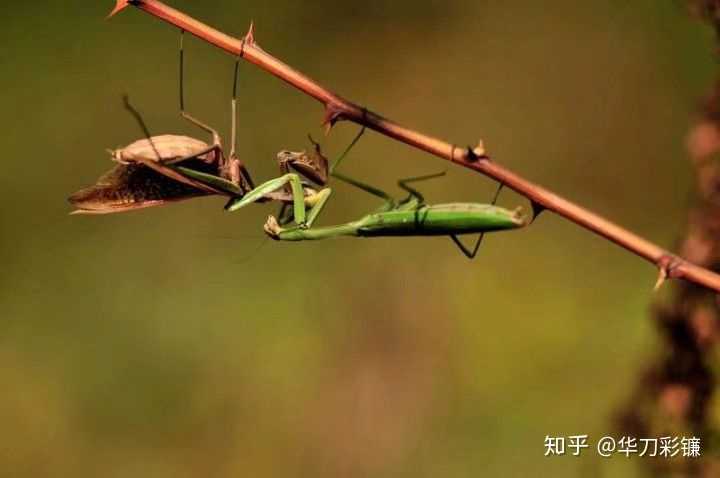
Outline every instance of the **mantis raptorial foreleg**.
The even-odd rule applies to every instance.
[[[318,145],[313,141],[320,161],[296,161],[281,159],[280,164],[281,169],[285,174],[279,177],[268,181],[246,193],[242,198],[232,198],[226,207],[227,211],[234,211],[251,203],[264,199],[266,195],[288,186],[293,205],[293,220],[302,227],[309,227],[320,214],[331,194],[331,189],[326,188],[318,192],[305,188],[298,174],[288,172],[291,166],[302,173],[322,182],[326,181],[328,172],[332,172],[364,133],[364,127],[337,160],[331,165],[320,155]],[[334,174],[335,177],[354,185],[384,199],[388,203],[387,210],[393,206],[392,198],[384,192],[339,174]],[[177,169],[197,180],[207,182],[218,188],[224,189],[228,186],[217,181],[217,177],[177,166]],[[285,217],[286,205],[283,205],[278,214],[278,222],[284,226],[291,220]]]
[[[280,177],[267,181],[251,191],[247,192],[244,197],[232,200],[225,208],[229,211],[234,211],[254,202],[262,199],[265,195],[284,187],[287,183],[291,186],[293,205],[294,220],[300,227],[306,227],[310,225],[318,215],[324,206],[330,194],[331,190],[327,189],[322,190],[306,198],[304,189],[302,183],[298,174],[290,173]],[[310,211],[306,214],[306,206],[311,206]]]
[[[306,223],[306,227],[311,227],[318,216],[323,209],[329,198],[332,192],[332,188],[325,188],[306,200],[306,203],[310,203],[311,207],[307,214]]]
[[[255,187],[252,179],[249,173],[237,155],[237,111],[238,83],[240,60],[238,57],[235,63],[234,71],[233,92],[231,102],[231,148],[227,164],[227,173],[232,182],[241,185],[244,192],[250,190]]]

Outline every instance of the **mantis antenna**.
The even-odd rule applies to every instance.
[[[145,137],[148,141],[151,146],[156,157],[157,161],[161,161],[162,159],[152,139],[149,129],[146,124],[144,120],[138,110],[133,107],[130,102],[128,94],[123,94],[123,100],[124,106],[130,113],[135,119],[142,130]]]

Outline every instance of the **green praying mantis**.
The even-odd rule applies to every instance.
[[[368,237],[427,236],[449,236],[467,258],[475,258],[485,233],[520,228],[528,224],[520,209],[510,210],[495,205],[502,186],[498,189],[491,204],[473,203],[451,203],[435,205],[426,204],[423,194],[408,185],[444,176],[445,172],[403,179],[398,181],[399,187],[408,193],[407,198],[399,201],[379,189],[340,173],[336,169],[365,131],[364,127],[347,148],[328,168],[329,175],[359,189],[382,199],[384,203],[380,208],[354,221],[332,226],[312,227],[315,221],[325,206],[332,192],[331,188],[325,188],[311,196],[305,194],[300,176],[296,173],[291,173],[269,180],[240,197],[234,198],[226,205],[226,210],[235,211],[259,200],[268,194],[290,185],[292,197],[293,215],[291,220],[284,218],[281,211],[279,220],[270,215],[263,228],[268,236],[275,240],[288,241],[316,240],[344,236]],[[463,244],[458,236],[477,233],[481,234],[472,249]],[[207,180],[207,175],[187,168],[179,167],[182,172],[197,181]],[[284,227],[292,221],[296,225]]]
[[[465,255],[471,259],[475,257],[485,233],[489,232],[520,228],[527,224],[519,208],[513,211],[491,204],[469,203],[451,203],[435,205],[427,205],[422,194],[407,184],[439,177],[446,173],[442,172],[437,174],[403,179],[398,181],[398,185],[410,194],[399,202],[385,193],[370,186],[353,180],[346,182],[379,197],[384,200],[384,204],[378,209],[354,221],[338,225],[312,228],[312,224],[325,203],[319,203],[311,209],[306,222],[284,229],[273,216],[269,217],[263,229],[273,239],[287,241],[315,240],[341,236],[374,237],[403,236],[449,236]],[[472,250],[466,247],[457,236],[472,233],[481,233]]]

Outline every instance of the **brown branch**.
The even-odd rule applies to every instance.
[[[325,123],[330,126],[340,120],[348,120],[367,127],[392,138],[485,175],[503,184],[529,199],[538,210],[547,209],[619,245],[652,263],[660,270],[660,283],[667,278],[678,278],[690,281],[720,292],[720,275],[682,259],[634,233],[619,226],[602,217],[527,180],[492,161],[485,155],[481,146],[475,149],[457,147],[453,144],[423,134],[400,125],[339,96],[261,49],[254,40],[252,25],[244,39],[236,39],[206,25],[183,13],[168,6],[157,0],[117,0],[117,4],[110,17],[131,4],[236,56],[241,57],[321,102],[325,108]]]

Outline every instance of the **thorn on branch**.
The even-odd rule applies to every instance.
[[[468,146],[466,153],[466,160],[469,162],[475,162],[481,160],[488,160],[490,159],[486,152],[483,141],[481,139],[478,144],[475,148]]]
[[[343,114],[341,109],[337,105],[330,103],[325,105],[325,110],[322,124],[325,128],[325,135],[329,134],[332,128],[336,123],[342,119]]]
[[[257,42],[255,42],[254,32],[255,30],[254,25],[254,21],[251,21],[248,31],[244,37],[244,40],[246,44],[253,45]]]
[[[252,46],[256,46],[256,43],[254,35],[254,21],[251,21],[248,31],[242,39],[241,44],[239,55],[240,59],[244,57],[244,52],[246,44]]]
[[[653,290],[656,291],[669,279],[677,277],[677,274],[673,272],[683,263],[682,259],[671,255],[665,255],[656,263],[659,270],[658,278],[656,282]]]
[[[533,224],[540,214],[546,210],[547,208],[544,206],[540,204],[535,201],[531,200],[531,206],[533,214],[529,224]]]
[[[489,159],[489,157],[486,152],[485,148],[484,143],[482,139],[478,141],[478,145],[474,148],[473,152],[477,157],[485,159]]]
[[[666,269],[661,267],[659,270],[658,278],[654,286],[653,291],[657,292],[667,279],[667,271]]]
[[[110,14],[105,18],[109,19],[127,7],[131,5],[136,5],[141,2],[138,0],[117,0],[116,5]]]

